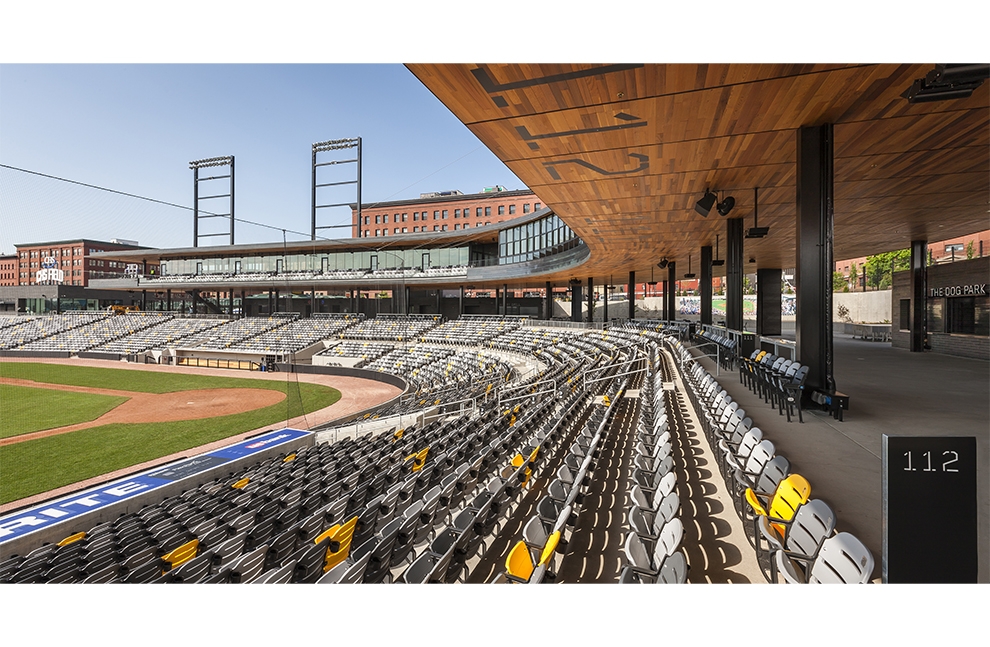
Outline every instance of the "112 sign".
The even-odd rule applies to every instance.
[[[919,470],[926,472],[934,472],[938,471],[947,472],[957,472],[960,470],[949,466],[959,461],[959,457],[957,452],[952,450],[942,451],[942,457],[941,470],[937,469],[938,458],[936,458],[936,468],[932,464],[932,451],[927,451],[921,454],[922,458],[921,462],[924,466]],[[903,454],[907,459],[907,464],[903,471],[919,471],[918,467],[914,466],[912,459],[912,452],[908,451]]]

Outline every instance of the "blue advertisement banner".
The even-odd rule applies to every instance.
[[[151,470],[77,493],[0,518],[0,544],[9,541],[48,526],[158,488],[180,479],[202,472],[227,462],[282,444],[307,436],[312,432],[291,429],[285,429],[267,433],[215,451]]]

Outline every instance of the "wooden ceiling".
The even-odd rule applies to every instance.
[[[745,241],[746,273],[759,267],[788,268],[795,264],[796,130],[805,125],[834,123],[835,255],[836,260],[909,247],[912,240],[923,238],[933,242],[990,228],[990,82],[984,83],[970,98],[911,105],[899,95],[935,64],[889,65],[682,64],[672,65],[417,65],[407,67],[531,189],[585,240],[593,252],[578,277],[619,278],[631,270],[647,273],[662,256],[677,262],[678,275],[687,271],[689,253],[696,273],[701,248],[721,238],[719,256],[724,259],[725,221],[714,210],[704,219],[693,208],[708,187],[737,202],[728,218],[744,218],[744,227],[753,227],[754,187],[759,187],[759,225],[771,227],[767,238]],[[576,273],[549,277],[557,283]]]

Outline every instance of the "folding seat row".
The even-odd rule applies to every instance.
[[[811,486],[801,475],[790,472],[790,462],[784,457],[776,454],[774,445],[718,384],[697,362],[682,374],[691,399],[739,514],[748,530],[747,534],[757,553],[757,559],[768,581],[778,582],[778,572],[787,582],[868,582],[872,575],[874,559],[870,551],[850,533],[835,532],[835,515],[825,502],[811,499]],[[741,369],[741,380],[761,381],[767,379],[756,366],[766,358],[757,353]],[[667,340],[667,350],[682,364],[692,357],[679,341]],[[769,365],[780,367],[784,363],[775,359]]]
[[[739,365],[740,381],[777,409],[780,415],[786,414],[789,422],[796,406],[799,421],[803,422],[801,403],[801,395],[809,368],[797,362],[756,349],[749,358],[742,358]]]

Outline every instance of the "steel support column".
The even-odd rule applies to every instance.
[[[604,283],[603,298],[603,324],[608,323],[608,308],[609,290],[610,286],[607,282],[605,285]]]
[[[910,325],[910,352],[920,352],[924,350],[924,345],[927,334],[927,274],[926,270],[927,248],[927,240],[915,240],[911,242],[910,275],[910,281],[912,305]]]
[[[545,282],[545,319],[550,321],[553,317],[553,308],[554,304],[553,297],[553,290],[550,282]]]
[[[762,268],[757,270],[757,310],[756,333],[764,336],[781,335],[781,281],[782,273],[781,269]]]
[[[635,279],[635,272],[630,270],[627,288],[627,295],[629,300],[628,309],[628,319],[633,320],[635,317],[635,300],[636,296],[635,291],[636,286]]]
[[[582,301],[582,287],[580,282],[575,281],[570,284],[571,292],[571,320],[574,322],[582,322],[582,317],[581,303]]]
[[[502,301],[502,313],[501,311],[502,316],[506,316],[508,314],[507,309],[507,299],[508,289],[507,284],[503,284]]]
[[[712,324],[712,246],[703,246],[701,249],[701,276],[699,288],[700,290],[700,323],[705,324]]]
[[[589,323],[594,321],[594,297],[595,299],[593,288],[593,277],[588,277],[587,282],[587,290],[588,292],[587,297],[588,307],[587,320]]]
[[[464,316],[464,307],[465,289],[463,285],[461,285],[459,290],[458,313],[459,317]]]
[[[801,127],[797,133],[796,199],[797,213],[796,240],[796,340],[797,360],[809,367],[804,394],[806,401],[815,389],[834,390],[832,335],[833,210],[833,130],[831,124]]]
[[[670,261],[668,265],[668,279],[669,291],[665,291],[666,310],[667,314],[667,320],[674,321],[677,319],[676,296],[676,265],[674,261]]]
[[[726,297],[726,327],[732,330],[743,331],[743,261],[744,247],[743,218],[727,220],[726,279],[725,293]]]
[[[661,301],[661,319],[664,320],[669,321],[668,312],[668,300],[669,284],[667,280],[663,280],[662,283],[662,293],[663,295]]]
[[[166,309],[167,311],[171,311],[172,307],[171,300],[171,289],[167,289],[166,292]]]

